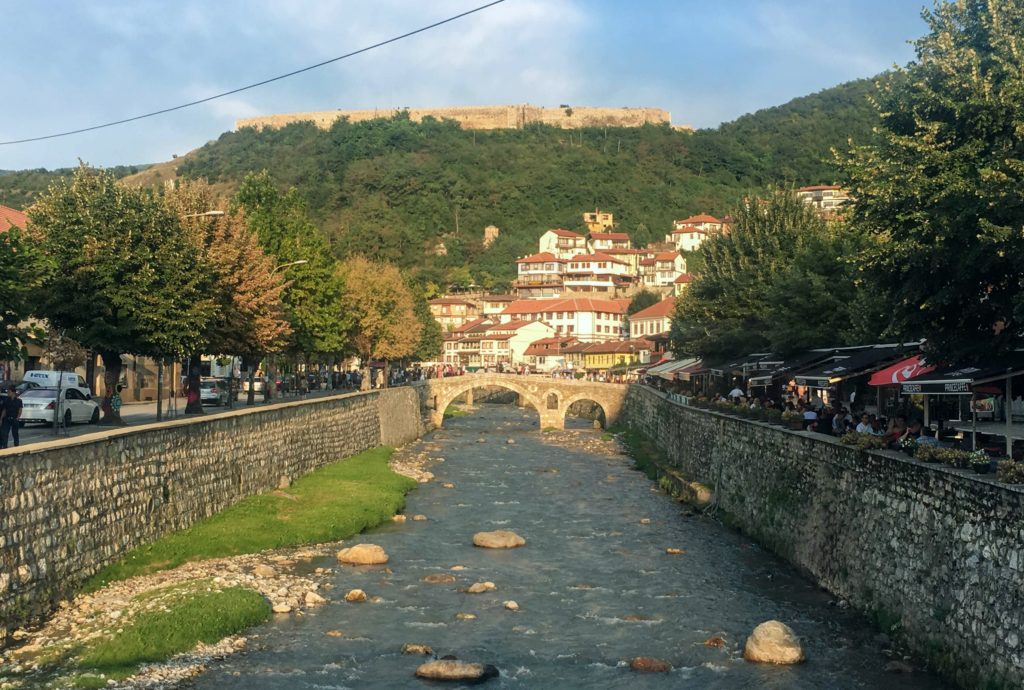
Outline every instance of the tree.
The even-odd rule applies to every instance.
[[[275,271],[275,260],[264,252],[254,231],[250,229],[241,210],[229,212],[217,208],[218,203],[208,183],[201,181],[179,181],[165,192],[164,200],[182,222],[199,257],[198,269],[206,279],[206,290],[216,304],[216,310],[203,335],[202,346],[204,354],[241,355],[251,377],[257,359],[264,354],[284,346],[291,331],[283,311],[281,299],[286,284],[282,276]],[[186,412],[201,413],[199,366],[194,366],[189,373],[189,400]],[[191,359],[198,363],[202,353],[192,353]],[[250,385],[250,404],[254,402]]]
[[[662,298],[658,294],[644,288],[633,296],[627,308],[627,315],[632,315],[640,311],[660,302]]]
[[[86,347],[99,353],[105,366],[103,424],[123,424],[109,402],[121,376],[122,353],[162,357],[195,349],[215,306],[204,292],[202,280],[194,272],[182,268],[196,265],[198,255],[174,214],[149,191],[118,185],[112,175],[81,166],[70,180],[58,182],[29,209],[30,230],[50,262],[57,267],[38,294],[39,315]]]
[[[388,361],[412,356],[419,346],[422,327],[416,315],[413,297],[396,267],[369,261],[361,257],[353,257],[339,267],[339,274],[343,277],[345,289],[344,310],[354,318],[350,340],[354,349],[362,360],[365,369],[371,360]],[[369,375],[363,376],[364,386],[369,385]],[[389,373],[385,367],[384,380],[386,385]]]
[[[233,208],[244,210],[249,226],[256,232],[263,249],[278,261],[287,285],[281,297],[292,332],[288,347],[292,354],[306,357],[315,353],[338,353],[344,349],[351,319],[340,307],[342,302],[343,282],[337,273],[325,239],[319,230],[309,219],[304,202],[294,188],[283,194],[277,190],[267,171],[245,176],[234,201]]]
[[[38,336],[40,329],[28,320],[34,310],[34,297],[46,279],[52,266],[40,250],[15,226],[0,234],[0,294],[4,295],[0,303],[0,360],[21,360],[24,355],[24,344],[29,338]]]
[[[413,298],[415,314],[421,329],[419,339],[413,356],[420,361],[436,361],[441,357],[443,350],[443,334],[440,325],[431,312],[425,292],[414,284],[410,283],[408,288]]]
[[[88,352],[77,342],[50,326],[46,330],[41,342],[44,357],[56,371],[72,371],[87,362]]]
[[[1024,139],[1021,135],[1024,105],[1024,4],[1016,0],[965,1],[941,4],[923,15],[931,31],[915,43],[917,59],[878,88],[875,100],[879,123],[877,139],[853,149],[843,162],[856,201],[853,218],[874,232],[872,244],[864,256],[867,276],[889,314],[891,330],[901,338],[927,338],[926,349],[935,358],[956,363],[987,362],[1024,345],[1024,195]]]
[[[718,361],[739,355],[768,350],[786,354],[800,349],[843,344],[867,336],[862,332],[871,320],[851,317],[851,308],[864,300],[855,281],[857,270],[855,260],[862,246],[859,234],[839,222],[829,224],[788,190],[780,190],[765,199],[749,199],[742,204],[730,233],[710,236],[700,247],[707,266],[676,302],[671,334],[673,350]]]

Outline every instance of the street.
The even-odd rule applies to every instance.
[[[66,430],[61,429],[56,436],[52,425],[32,424],[20,428],[20,447],[58,438],[77,437],[108,430],[114,427],[76,423]],[[130,426],[156,423],[156,402],[126,403],[121,410],[122,419]],[[204,416],[212,416],[246,407],[244,394],[242,399],[234,404],[233,408],[204,405]],[[164,411],[165,420],[184,418],[185,399],[181,397],[176,399],[178,415],[169,418],[166,403]],[[309,392],[307,399],[351,392],[343,390],[318,390]],[[300,399],[293,396],[273,398],[272,403],[289,402]],[[262,394],[257,394],[255,403],[259,406],[265,405]]]

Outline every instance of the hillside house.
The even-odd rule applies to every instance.
[[[583,342],[590,342],[624,338],[627,332],[626,325],[626,310],[630,300],[586,298],[563,298],[559,299],[521,300],[512,303],[500,316],[502,322],[522,319],[543,321],[553,327],[556,334],[574,337]]]
[[[646,288],[654,289],[673,288],[675,280],[682,274],[686,272],[686,261],[678,251],[659,252],[652,258],[640,260],[640,280]]]
[[[587,238],[575,232],[559,228],[555,228],[547,231],[541,235],[538,246],[538,253],[549,253],[560,259],[567,260],[578,254],[587,252]]]
[[[519,319],[491,325],[480,339],[480,351],[481,363],[484,368],[515,366],[525,363],[524,354],[532,342],[553,336],[555,332],[553,327],[542,321]]]
[[[517,277],[513,283],[513,290],[518,298],[549,298],[562,296],[564,290],[563,279],[566,261],[550,252],[543,252],[522,258],[517,261]]]
[[[562,280],[566,290],[587,293],[595,292],[608,294],[631,286],[635,280],[629,269],[629,264],[604,253],[578,255],[567,262]]]
[[[670,330],[675,303],[675,297],[667,297],[661,301],[629,316],[629,336],[634,339],[666,333]]]
[[[452,331],[479,317],[480,309],[475,303],[466,299],[453,297],[442,297],[429,300],[428,305],[431,313],[441,326],[442,331]]]

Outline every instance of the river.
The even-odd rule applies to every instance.
[[[904,690],[947,687],[929,674],[892,675],[881,670],[891,657],[862,617],[836,606],[834,599],[748,539],[706,517],[695,515],[659,490],[593,429],[547,435],[538,431],[535,412],[502,405],[482,405],[480,414],[446,421],[446,427],[418,443],[446,461],[431,468],[438,479],[409,494],[406,514],[425,514],[429,521],[386,524],[354,540],[381,544],[391,557],[388,567],[338,567],[330,604],[301,617],[281,617],[253,632],[248,653],[230,657],[193,681],[195,688],[215,690],[385,688],[419,687],[413,671],[426,658],[400,654],[404,642],[429,645],[439,654],[496,665],[502,674],[487,685],[498,688],[641,688],[778,689],[897,688]],[[789,624],[803,640],[808,661],[798,666],[776,667],[752,664],[741,659],[744,639],[759,622],[774,618]],[[472,547],[473,532],[510,528],[528,539],[526,546],[505,552]],[[623,661],[638,655],[658,657],[674,665],[671,674],[633,673]],[[380,603],[347,604],[342,594],[357,587],[384,598]],[[498,590],[478,595],[457,591],[475,581],[494,581]],[[459,578],[455,584],[428,584],[422,577],[448,571]],[[704,641],[717,634],[726,640],[725,648],[706,647]],[[504,609],[504,600],[517,601],[519,612]],[[455,620],[460,612],[477,614],[476,620]],[[682,555],[667,555],[668,547],[683,549]],[[340,629],[344,637],[326,635]]]

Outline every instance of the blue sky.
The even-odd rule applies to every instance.
[[[925,33],[920,0],[508,0],[503,4],[428,33],[298,77],[187,110],[101,131],[36,143],[0,147],[0,169],[71,166],[80,158],[96,166],[156,162],[186,152],[232,128],[236,118],[268,113],[355,108],[522,103],[660,107],[671,111],[674,123],[706,127],[852,79],[869,76],[914,58],[909,41]],[[484,0],[189,0],[154,2],[135,0],[40,1],[0,0],[2,31],[0,140],[36,136],[100,123],[182,103],[329,58],[482,4]]]

